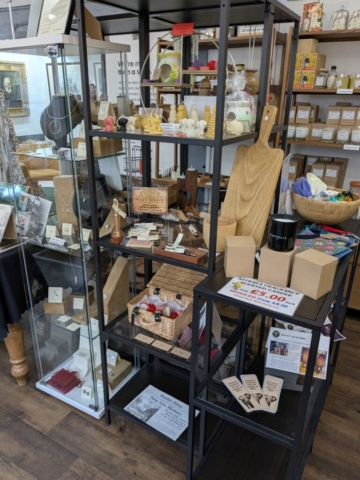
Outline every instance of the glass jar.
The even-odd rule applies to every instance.
[[[297,140],[304,141],[308,139],[309,131],[309,127],[304,125],[297,125],[295,131],[295,140]]]
[[[351,133],[351,144],[358,145],[360,145],[360,130],[358,127],[357,129],[353,129]]]
[[[349,80],[350,80],[348,75],[344,73],[341,73],[338,77],[336,81],[336,88],[341,89],[348,89],[349,85]]]
[[[321,142],[326,143],[334,143],[336,128],[334,127],[324,127],[323,130],[321,140]]]
[[[315,83],[314,88],[325,89],[327,84],[327,80],[329,73],[329,71],[324,69],[320,69],[318,74],[315,79]]]
[[[287,138],[288,140],[293,139],[294,139],[295,133],[295,125],[289,125],[288,127],[287,134]],[[360,129],[359,132],[360,134]]]
[[[352,129],[348,127],[344,127],[340,126],[336,134],[336,143],[339,144],[347,144],[349,143]]]
[[[334,12],[330,20],[331,30],[346,30],[348,26],[349,14],[349,13],[345,8],[343,4],[338,11]]]
[[[336,87],[335,82],[336,84],[337,76],[337,68],[336,66],[332,66],[329,75],[328,75],[326,84],[328,89],[332,89]]]
[[[360,73],[359,73],[355,75],[354,80],[354,84],[353,88],[355,89],[359,89],[360,87]]]

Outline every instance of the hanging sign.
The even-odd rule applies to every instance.
[[[192,35],[194,32],[194,23],[192,22],[193,23],[188,23],[174,24],[172,27],[172,36],[177,36]]]

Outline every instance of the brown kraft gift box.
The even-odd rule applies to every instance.
[[[339,125],[340,123],[341,115],[343,107],[337,106],[329,106],[328,109],[326,121],[327,126],[328,125]]]
[[[295,257],[291,280],[290,288],[316,300],[332,290],[333,283],[337,267],[338,259],[334,257],[312,249],[309,249],[296,255]]]
[[[321,123],[314,123],[311,125],[310,136],[310,141],[316,141],[320,142],[321,140],[323,128],[325,127],[325,124]]]
[[[224,268],[226,277],[243,277],[254,278],[254,273],[255,261],[256,245],[252,236],[228,236],[225,240],[225,253]]]
[[[356,119],[357,115],[357,107],[343,107],[342,110],[340,121],[340,125],[343,126],[354,126],[355,124]]]
[[[53,178],[55,194],[55,199],[57,215],[58,225],[58,229],[62,231],[62,224],[67,223],[72,224],[75,230],[79,230],[78,223],[78,219],[75,214],[73,208],[73,204],[75,192],[74,183],[74,177],[71,175],[60,175]]]
[[[280,252],[270,249],[266,244],[261,250],[260,263],[258,279],[261,282],[285,288],[289,285],[296,249],[289,252]]]

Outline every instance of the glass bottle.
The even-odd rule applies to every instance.
[[[341,89],[347,89],[349,85],[349,78],[347,74],[343,73],[341,73],[338,77],[336,81],[336,88]]]
[[[354,82],[354,88],[356,89],[360,88],[360,73],[359,73],[355,75]]]
[[[332,66],[329,75],[328,75],[326,84],[328,89],[332,89],[336,87],[337,72],[337,68],[336,66]]]
[[[328,70],[324,69],[320,69],[318,75],[316,76],[315,83],[314,87],[317,88],[321,89],[325,89],[327,84],[327,80],[329,72]]]

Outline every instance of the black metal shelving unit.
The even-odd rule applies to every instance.
[[[113,0],[106,3],[124,9],[128,13],[103,20],[106,34],[139,32],[140,64],[144,64],[149,48],[149,31],[169,30],[174,23],[195,22],[195,28],[220,27],[219,52],[226,52],[228,47],[227,31],[230,25],[264,24],[261,60],[256,131],[239,137],[228,137],[223,135],[224,96],[226,76],[226,55],[219,55],[217,94],[217,114],[214,140],[154,136],[145,134],[92,131],[89,102],[84,103],[85,124],[88,134],[86,138],[90,184],[95,192],[92,137],[99,136],[141,141],[143,165],[143,187],[151,186],[151,166],[150,141],[180,144],[180,158],[181,170],[188,168],[189,144],[213,147],[215,157],[212,185],[211,238],[207,265],[199,267],[157,256],[150,252],[137,250],[111,244],[108,237],[100,239],[94,226],[95,266],[99,281],[101,276],[101,247],[125,254],[144,258],[146,283],[152,278],[152,262],[156,260],[166,263],[203,272],[209,276],[194,289],[193,324],[193,338],[198,338],[200,301],[207,301],[204,362],[199,368],[197,342],[192,343],[191,360],[184,360],[135,340],[135,335],[142,329],[132,327],[125,312],[105,326],[102,301],[98,305],[101,332],[104,385],[107,385],[106,342],[110,340],[120,341],[123,345],[142,352],[143,363],[136,373],[111,400],[105,388],[106,422],[110,422],[111,414],[119,414],[157,434],[162,435],[127,412],[124,407],[150,384],[190,405],[189,427],[175,443],[188,449],[187,480],[195,478],[204,466],[220,435],[229,422],[239,427],[239,440],[254,445],[254,433],[260,446],[266,441],[267,454],[274,452],[281,460],[281,468],[272,478],[300,479],[313,441],[323,405],[334,374],[340,343],[333,344],[335,329],[342,330],[344,323],[359,250],[351,260],[349,255],[340,261],[332,292],[317,301],[305,298],[294,317],[277,316],[281,319],[312,330],[311,349],[302,391],[282,391],[278,414],[274,415],[259,412],[249,415],[239,410],[237,403],[214,377],[228,355],[235,349],[235,375],[247,372],[256,372],[261,380],[264,370],[264,357],[261,347],[264,336],[265,316],[273,317],[270,311],[252,306],[221,296],[217,292],[226,282],[221,260],[216,258],[217,206],[219,202],[219,187],[223,146],[256,139],[262,112],[265,105],[273,30],[275,23],[293,23],[294,27],[284,119],[282,124],[274,127],[273,133],[286,131],[291,103],[296,50],[299,31],[299,17],[276,0],[175,0],[165,5],[162,0]],[[234,327],[230,336],[215,357],[210,358],[211,322],[214,301],[235,307],[239,311],[237,320],[221,319]],[[313,373],[322,324],[335,297],[335,303],[331,336],[331,357],[326,381],[316,379],[312,387]],[[89,100],[83,0],[76,0],[77,5],[84,98]],[[245,368],[245,348],[248,328],[254,322],[261,322],[258,354],[250,366]],[[92,223],[98,225],[96,198],[92,195]],[[141,87],[145,105],[149,105],[150,93],[148,88]],[[344,294],[346,274],[350,261],[352,265],[349,284]],[[358,227],[357,222],[350,222],[344,229],[355,232]],[[97,284],[97,297],[102,299],[102,286],[100,280]],[[198,466],[193,470],[193,457],[196,453],[199,458]],[[286,136],[282,135],[282,150],[286,149]],[[149,77],[149,66],[145,64],[144,77]],[[265,472],[260,472],[258,478],[267,478]],[[195,409],[200,410],[200,415],[195,416]]]

